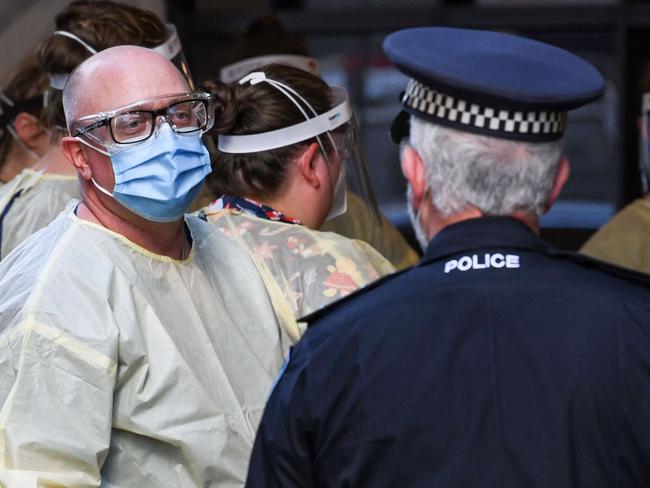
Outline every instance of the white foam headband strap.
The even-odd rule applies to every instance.
[[[218,149],[225,153],[252,153],[280,148],[304,141],[336,129],[350,120],[353,114],[348,95],[345,89],[338,87],[331,88],[336,100],[344,100],[329,111],[291,126],[267,132],[247,135],[220,135],[218,139]],[[241,83],[250,81],[253,85],[263,81],[270,82],[276,89],[285,88],[295,93],[292,89],[276,81],[266,79],[264,73],[256,72],[249,75],[240,81]],[[314,114],[313,108],[307,104]],[[306,115],[300,106],[302,114]]]

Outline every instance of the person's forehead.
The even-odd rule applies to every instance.
[[[169,102],[164,100],[163,96],[188,92],[189,88],[180,75],[173,70],[154,66],[151,70],[136,69],[131,71],[125,70],[119,70],[102,74],[101,70],[89,77],[86,87],[90,85],[89,90],[91,94],[91,103],[87,104],[88,109],[94,113],[111,111],[142,100],[155,99],[144,105],[149,108],[158,108]]]

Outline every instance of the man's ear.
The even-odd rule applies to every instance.
[[[545,212],[548,211],[555,202],[559,196],[563,187],[568,180],[570,175],[570,164],[567,158],[563,155],[560,160],[554,178],[553,185],[545,206]]]
[[[423,162],[419,154],[414,148],[409,145],[404,145],[401,149],[401,165],[403,174],[408,182],[412,192],[413,200],[411,203],[414,208],[419,208],[427,190],[427,186],[425,170]]]
[[[13,124],[16,134],[26,146],[28,148],[33,150],[38,149],[41,137],[45,132],[43,127],[35,116],[26,112],[20,112],[15,118]]]
[[[78,172],[84,180],[90,180],[92,176],[92,172],[89,166],[82,144],[74,137],[66,136],[61,141],[61,146],[65,156]]]
[[[320,149],[318,143],[310,143],[296,159],[295,163],[298,169],[298,175],[300,175],[306,183],[316,189],[320,188],[321,182],[318,172],[317,163],[317,158]]]

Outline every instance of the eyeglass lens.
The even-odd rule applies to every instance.
[[[176,133],[189,133],[201,130],[207,125],[207,110],[206,103],[202,100],[188,100],[171,105],[165,109],[154,111],[131,111],[116,115],[110,121],[111,134],[115,142],[124,144],[140,142],[150,137],[154,132],[156,116],[163,116]]]

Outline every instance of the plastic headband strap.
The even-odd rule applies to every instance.
[[[14,102],[2,92],[0,92],[0,100],[10,107],[12,107],[14,106]],[[0,105],[0,114],[2,113],[2,109]]]
[[[163,43],[151,49],[165,57],[166,59],[171,60],[181,52],[182,46],[180,40],[178,36],[176,27],[173,24],[169,23],[165,25],[168,35],[168,39]]]
[[[261,82],[265,82],[269,84],[285,95],[298,109],[307,121],[311,118],[305,111],[301,105],[297,102],[291,94],[298,98],[310,110],[314,117],[318,116],[317,112],[312,107],[307,100],[289,86],[279,81],[267,78],[265,72],[253,72],[243,78],[239,81],[239,84],[243,84],[249,81],[253,85]],[[322,152],[326,156],[326,151],[319,137],[316,136],[317,141]],[[333,146],[335,147],[334,140],[328,131],[327,134]]]
[[[74,40],[85,48],[92,54],[96,54],[97,50],[91,46],[79,37],[76,35],[67,31],[58,30],[54,31],[53,35],[63,36]]]
[[[166,28],[168,35],[167,41],[151,49],[157,52],[170,60],[172,59],[181,51],[182,47],[176,28],[173,24],[166,24]],[[69,73],[52,73],[50,76],[50,87],[62,91],[69,77]],[[77,36],[67,31],[55,31],[54,34],[73,39],[82,45],[92,54],[96,54],[98,51]]]
[[[71,39],[75,41],[81,45],[92,54],[96,54],[98,51],[76,35],[67,31],[58,30],[53,32],[53,36],[54,35],[65,37]],[[50,87],[57,90],[63,90],[69,76],[69,73],[50,73]]]
[[[227,83],[233,82],[251,71],[273,63],[290,66],[301,69],[315,75],[319,75],[319,63],[315,58],[299,55],[280,54],[274,55],[259,56],[242,60],[224,67],[220,71],[220,78],[222,82]]]
[[[344,89],[333,87],[333,91],[340,91],[346,95],[344,101],[327,112],[289,127],[263,133],[244,135],[220,135],[218,139],[218,150],[227,153],[253,153],[288,146],[334,130],[347,122],[352,118],[352,111],[347,94]]]

